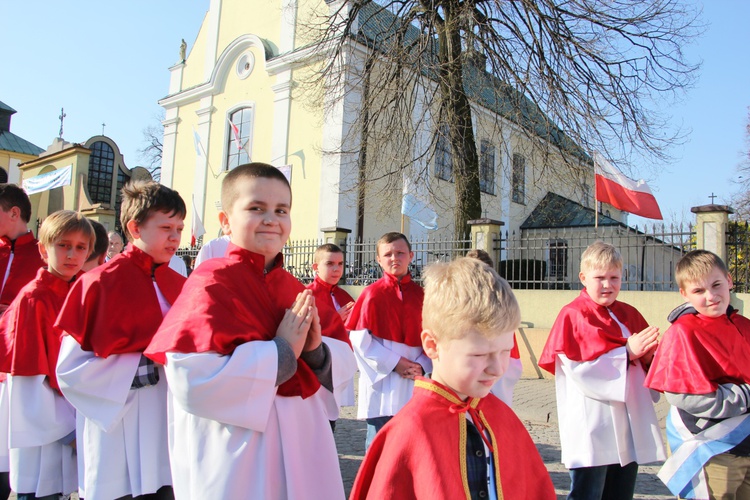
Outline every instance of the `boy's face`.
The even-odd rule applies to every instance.
[[[180,213],[170,214],[158,211],[153,211],[142,224],[138,225],[133,219],[126,224],[133,239],[133,245],[151,256],[156,264],[161,264],[169,262],[179,246],[182,232],[184,228],[184,222]]]
[[[20,210],[16,207],[12,207],[7,211],[0,206],[0,237],[7,236],[11,235],[16,229],[17,222],[20,217]]]
[[[436,339],[430,331],[423,331],[422,336],[423,347],[426,353],[433,361],[433,379],[455,391],[461,399],[487,396],[494,385],[506,371],[509,363],[511,349],[513,348],[513,330],[489,338],[482,335],[476,329],[471,329],[460,338],[452,339]]]
[[[580,272],[579,277],[589,296],[598,304],[602,306],[608,307],[612,305],[620,292],[622,270],[615,265],[607,269],[590,269],[584,272]]]
[[[273,261],[288,239],[291,229],[290,211],[291,207],[291,194],[288,186],[280,180],[271,178],[245,178],[235,179],[238,196],[232,205],[220,213],[220,221],[225,234],[229,234],[232,243],[247,250],[263,255],[267,264]]]
[[[108,238],[109,242],[107,254],[110,258],[112,258],[122,252],[124,246],[123,241],[120,235],[116,233],[112,233]]]
[[[683,283],[684,287],[680,289],[681,295],[696,309],[699,314],[709,317],[718,317],[725,314],[730,303],[730,291],[733,285],[732,280],[730,275],[723,273],[719,268],[713,268],[709,274],[701,279],[694,281],[687,281]]]
[[[89,237],[80,231],[76,231],[63,234],[60,239],[50,245],[46,246],[39,244],[39,248],[41,256],[47,263],[48,271],[55,276],[66,281],[70,281],[81,269],[85,262],[89,254],[89,245],[90,241]]]
[[[313,263],[313,270],[318,272],[320,279],[329,284],[334,285],[338,283],[343,275],[344,263],[344,255],[340,252],[323,252],[319,257],[318,262]]]
[[[405,276],[408,272],[410,263],[413,257],[413,252],[410,251],[406,241],[399,239],[390,243],[382,243],[378,248],[377,261],[385,273],[392,275],[398,278]]]

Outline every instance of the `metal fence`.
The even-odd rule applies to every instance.
[[[497,270],[515,289],[582,289],[578,276],[581,253],[594,241],[600,240],[616,245],[623,257],[623,290],[678,290],[674,280],[674,265],[681,256],[695,248],[695,234],[693,226],[666,226],[657,224],[643,229],[622,227],[547,229],[525,230],[519,233],[504,234],[502,240],[494,240],[494,256]],[[377,261],[376,240],[356,240],[350,237],[342,247],[345,253],[344,283],[350,285],[368,285],[383,276]],[[410,269],[413,279],[421,284],[423,267],[435,262],[452,260],[465,254],[471,246],[471,240],[435,239],[411,240],[414,257]],[[737,291],[745,291],[750,280],[750,230],[747,225],[735,225],[733,233],[728,235],[729,264]],[[313,264],[315,250],[324,243],[323,239],[290,241],[282,250],[285,268],[306,285],[314,279]],[[197,255],[198,248],[179,249],[177,255]]]
[[[342,247],[345,254],[345,265],[344,280],[346,285],[368,285],[382,277],[382,270],[377,262],[377,240],[356,240],[350,237]],[[471,240],[435,239],[415,239],[410,241],[414,255],[410,268],[411,274],[414,280],[421,283],[423,267],[434,262],[452,260],[464,254],[471,246]],[[286,269],[305,284],[311,282],[314,277],[312,266],[315,250],[325,242],[320,240],[311,240],[290,241],[282,250]]]
[[[674,280],[674,264],[686,253],[696,247],[693,226],[676,226],[654,225],[643,229],[625,227],[577,228],[525,230],[521,233],[506,234],[500,245],[501,255],[498,271],[517,289],[568,289],[577,290],[582,288],[579,277],[581,255],[588,246],[598,240],[612,244],[620,250],[623,260],[622,290],[678,290]]]
[[[729,272],[733,279],[734,289],[735,292],[750,292],[750,225],[746,222],[742,222],[730,221],[727,234],[727,264]]]

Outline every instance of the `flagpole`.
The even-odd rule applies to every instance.
[[[594,205],[595,217],[595,231],[598,230],[598,204],[596,174],[596,160],[594,154],[592,156],[594,163],[594,191],[595,201]]]

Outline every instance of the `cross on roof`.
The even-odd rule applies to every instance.
[[[711,203],[714,204],[715,200],[715,198],[718,196],[714,194],[713,195],[713,191],[712,194],[708,197],[711,198]]]
[[[64,112],[64,108],[61,108],[61,113],[59,117],[58,117],[61,123],[59,133],[59,137],[62,138],[63,136],[63,125],[64,119],[67,115]]]

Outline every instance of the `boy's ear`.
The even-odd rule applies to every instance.
[[[581,282],[583,284],[585,280],[585,274],[582,270],[580,273],[579,271],[579,279]]]
[[[312,270],[315,272],[319,271],[318,270],[318,264],[317,262],[313,262],[312,266]]]
[[[730,273],[727,273],[727,278],[730,291],[731,289],[732,291],[734,284],[733,286],[733,281],[731,276]]]
[[[219,212],[219,219],[222,230],[225,235],[231,235],[231,228],[230,228],[228,216],[224,210],[223,210]]]
[[[140,239],[140,230],[137,222],[133,219],[130,219],[126,224],[128,231],[134,240],[136,239]]]
[[[40,242],[39,241],[38,246],[39,252],[42,258],[46,263],[48,255],[46,247]]]
[[[438,357],[437,340],[434,335],[432,331],[428,330],[423,330],[421,333],[422,346],[425,353],[430,359],[437,359]]]
[[[683,288],[680,288],[679,291],[682,297],[686,300],[688,300],[687,294]]]

